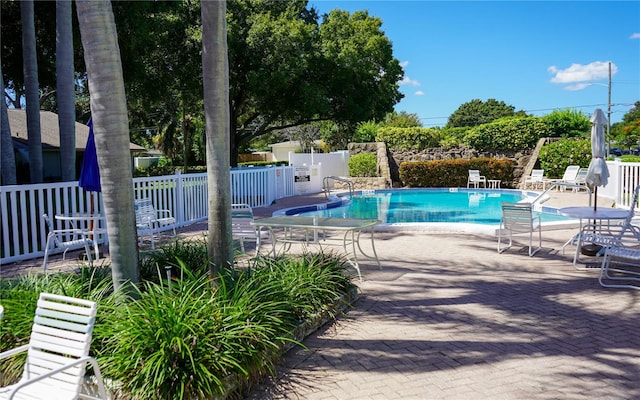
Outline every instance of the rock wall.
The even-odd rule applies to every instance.
[[[448,149],[440,148],[431,148],[419,151],[413,150],[389,150],[389,158],[390,174],[394,185],[400,185],[399,170],[399,166],[402,162],[421,161],[449,160],[454,159],[491,158],[496,158],[500,159],[507,158],[515,162],[514,177],[514,182],[519,181],[531,157],[532,152],[531,150],[515,152],[494,152],[490,151],[482,152],[473,149],[459,148]]]
[[[461,148],[443,149],[445,148],[431,148],[418,151],[414,150],[403,150],[387,149],[385,143],[350,143],[348,147],[350,155],[353,155],[365,152],[377,154],[378,158],[378,168],[380,176],[384,178],[386,187],[392,186],[397,187],[401,186],[399,175],[399,167],[402,162],[421,161],[447,160],[456,159],[468,159],[485,157],[490,158],[508,158],[514,161],[515,165],[514,174],[514,182],[518,182],[521,178],[526,167],[530,160],[532,154],[531,150],[515,152],[507,152],[489,151],[481,152],[473,149]],[[353,180],[356,178],[348,178]]]

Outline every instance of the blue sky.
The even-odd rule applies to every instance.
[[[619,122],[640,97],[640,2],[636,1],[494,1],[421,1],[309,0],[322,15],[336,8],[351,12],[365,10],[382,20],[382,29],[393,44],[394,55],[403,65],[405,77],[400,89],[405,96],[395,109],[419,115],[424,126],[445,126],[448,117],[462,104],[475,99],[485,100],[493,98],[537,116],[545,115],[556,109],[576,109],[590,116],[597,107],[607,113],[608,95],[608,62],[612,65],[611,104],[611,123]]]

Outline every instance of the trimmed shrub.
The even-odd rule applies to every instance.
[[[381,142],[385,142],[389,149],[406,150],[419,150],[439,146],[441,135],[441,131],[437,129],[417,127],[400,128],[398,127],[383,127],[378,129],[376,137],[376,141]]]
[[[481,125],[470,129],[465,139],[469,147],[473,148],[479,151],[493,150],[520,151],[524,149],[529,149],[534,148],[540,138],[550,136],[551,132],[548,125],[544,121],[537,117],[528,117],[524,118],[505,118],[486,124]]]
[[[461,159],[418,162],[401,162],[399,174],[404,186],[411,187],[466,187],[468,176],[468,170],[472,169],[476,169],[488,179],[496,179],[501,180],[503,185],[510,185],[513,180],[514,163],[510,159],[476,158],[477,159],[465,160]]]
[[[589,140],[562,139],[544,146],[540,149],[539,158],[540,166],[545,172],[545,176],[549,178],[561,178],[565,170],[568,165],[578,165],[582,167],[588,167],[591,160],[591,145]]]
[[[348,161],[349,171],[350,176],[355,177],[373,177],[377,176],[377,155],[370,153],[361,153],[350,157]]]

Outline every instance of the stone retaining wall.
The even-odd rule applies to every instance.
[[[514,177],[514,182],[519,182],[532,155],[532,150],[513,152],[486,151],[482,152],[473,149],[463,148],[454,148],[450,149],[440,148],[431,148],[418,151],[414,150],[405,150],[387,149],[385,143],[350,143],[348,147],[350,155],[354,155],[362,153],[370,153],[377,154],[378,164],[378,172],[383,180],[379,181],[375,178],[356,178],[352,177],[346,178],[353,181],[359,180],[358,190],[391,187],[400,187],[399,167],[402,162],[429,161],[440,160],[484,158],[508,158],[515,162]],[[381,187],[373,187],[382,183]]]

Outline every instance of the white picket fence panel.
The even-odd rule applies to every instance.
[[[598,189],[598,195],[612,199],[615,203],[616,207],[623,208],[629,208],[635,188],[640,184],[640,163],[623,162],[618,159],[611,161],[607,161],[607,165],[610,173],[608,184],[604,187]]]
[[[42,217],[43,212],[51,217],[55,229],[69,228],[64,222],[52,218],[57,214],[103,212],[102,198],[101,193],[90,193],[79,187],[78,181],[40,184],[0,186],[0,264],[14,262],[43,256],[46,241],[47,229]],[[167,209],[171,211],[176,220],[176,228],[207,219],[207,173],[189,174],[178,174],[168,176],[133,178],[134,198],[151,198],[156,209]],[[295,195],[294,184],[294,167],[243,168],[231,170],[232,203],[246,203],[254,207],[268,206],[278,199]],[[101,236],[97,240],[101,242],[106,239]]]

